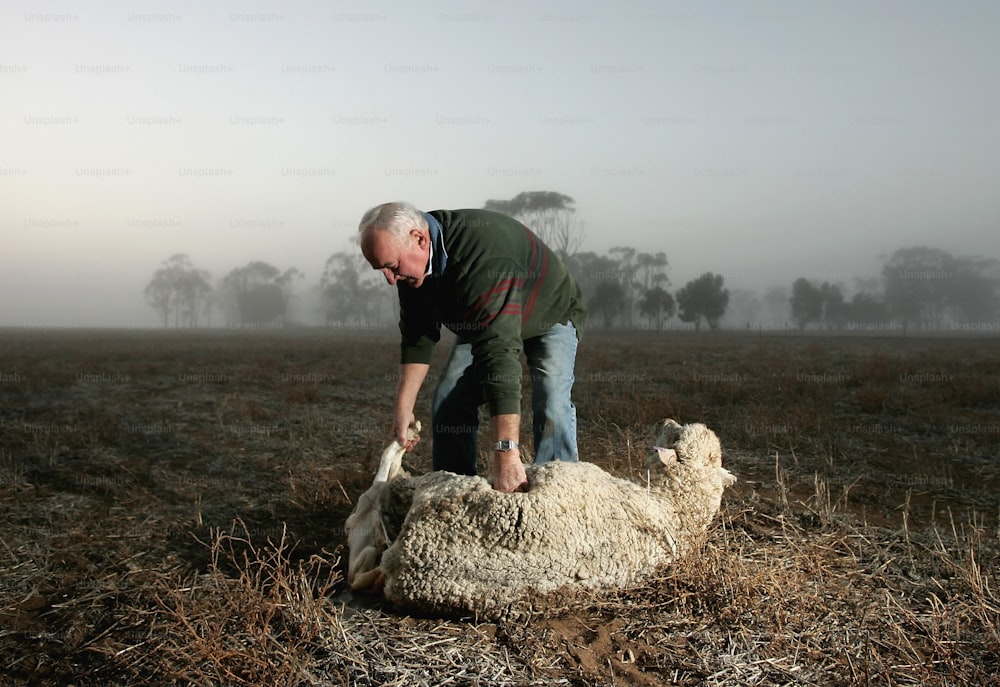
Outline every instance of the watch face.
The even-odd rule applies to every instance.
[[[512,449],[518,447],[515,441],[505,439],[497,442],[495,446],[496,450],[503,451],[508,451]]]

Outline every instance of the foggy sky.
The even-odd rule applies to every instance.
[[[923,243],[959,254],[1000,255],[996,162],[1000,146],[1000,91],[996,87],[1000,6],[993,2],[734,2],[730,3],[464,2],[241,2],[7,2],[0,19],[0,326],[41,325],[157,326],[157,314],[143,302],[142,291],[161,261],[180,251],[215,278],[254,259],[300,269],[315,283],[329,254],[347,249],[362,212],[380,201],[406,199],[426,209],[472,207],[527,190],[553,190],[573,196],[587,237],[584,249],[603,253],[615,244],[668,253],[673,289],[706,270],[724,274],[728,288],[764,288],[803,276],[845,282],[879,272],[878,255]]]

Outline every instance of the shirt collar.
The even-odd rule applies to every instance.
[[[444,273],[448,257],[444,245],[443,228],[440,222],[432,215],[425,212],[424,216],[427,220],[430,237],[430,253],[427,270],[424,276],[440,276]]]

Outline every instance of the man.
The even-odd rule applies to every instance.
[[[476,475],[478,408],[485,402],[491,416],[494,442],[493,487],[502,492],[524,490],[528,484],[518,445],[520,432],[521,368],[520,354],[524,351],[531,375],[535,462],[578,460],[575,407],[570,398],[578,339],[587,317],[580,288],[558,256],[527,228],[508,216],[484,210],[441,210],[425,213],[406,203],[386,203],[367,211],[359,225],[361,249],[367,261],[398,289],[400,309],[401,363],[394,415],[394,435],[409,451],[416,442],[407,440],[406,431],[415,421],[413,410],[443,323],[458,336],[436,388],[432,402],[433,469]]]

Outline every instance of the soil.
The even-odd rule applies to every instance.
[[[95,331],[0,330],[0,556],[0,659],[11,668],[0,684],[68,684],[98,677],[103,684],[129,683],[129,670],[105,648],[126,645],[151,631],[141,616],[125,622],[118,608],[132,602],[149,570],[204,574],[214,566],[209,543],[220,531],[257,542],[292,541],[298,562],[318,556],[342,574],[346,558],[344,520],[374,474],[377,459],[388,438],[397,370],[397,337],[390,331]],[[915,531],[941,522],[974,521],[995,533],[1000,508],[1000,349],[996,340],[857,336],[656,333],[614,334],[588,331],[579,350],[576,390],[581,457],[619,475],[638,476],[655,422],[667,417],[710,425],[724,442],[724,463],[740,480],[725,498],[731,523],[751,511],[747,531],[788,507],[798,512],[798,527],[823,529],[829,516],[849,518],[855,527]],[[673,636],[661,627],[638,631],[630,619],[592,608],[536,619],[526,646],[522,628],[492,628],[490,641],[503,643],[543,683],[653,685],[708,678],[705,668],[675,662],[697,639]],[[345,612],[393,614],[376,599],[354,598],[340,583],[333,592]],[[416,474],[429,470],[429,437],[407,459],[406,468]],[[417,417],[429,418],[428,388],[419,401]],[[432,376],[447,354],[447,341],[436,348]],[[488,471],[488,451],[482,451],[481,470]]]

